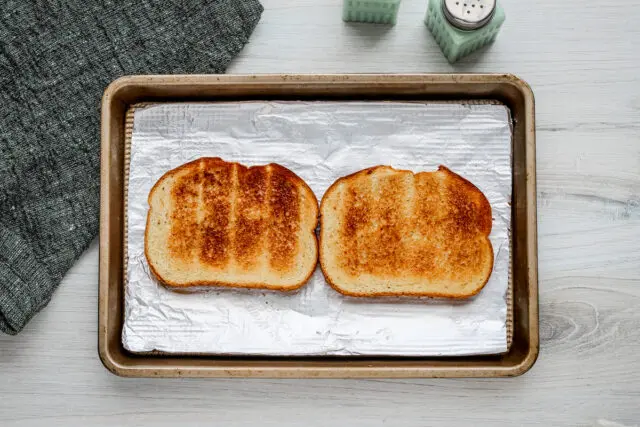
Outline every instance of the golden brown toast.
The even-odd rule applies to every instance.
[[[167,286],[179,289],[202,286],[221,286],[291,290],[299,288],[308,280],[316,266],[318,246],[315,231],[318,215],[318,202],[313,192],[304,181],[288,169],[276,164],[248,167],[235,163],[226,162],[219,158],[200,158],[170,171],[163,175],[151,189],[148,200],[149,208],[145,233],[145,253],[150,267],[156,277]]]
[[[378,296],[424,296],[465,298],[477,294],[488,281],[493,267],[493,250],[489,238],[492,226],[491,206],[483,193],[467,180],[441,165],[437,171],[415,173],[386,166],[377,166],[340,178],[326,192],[321,202],[320,257],[321,267],[328,283],[338,291],[346,295],[367,297]]]

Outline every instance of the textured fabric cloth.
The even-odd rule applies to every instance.
[[[97,234],[99,210],[99,130],[100,100],[105,87],[116,77],[131,74],[189,73],[220,73],[243,47],[258,21],[263,9],[258,0],[30,0],[6,0],[0,3],[0,330],[12,334],[18,333],[35,313],[45,306],[64,275]]]

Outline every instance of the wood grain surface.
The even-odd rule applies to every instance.
[[[640,38],[640,3],[631,0],[600,2],[540,0],[535,2],[502,0],[508,18],[495,44],[453,66],[447,64],[423,23],[425,0],[403,0],[396,27],[342,23],[340,0],[263,0],[266,11],[248,46],[228,71],[233,73],[420,72],[511,72],[530,82],[536,96],[539,217],[539,250],[541,349],[539,360],[527,375],[513,379],[459,380],[136,380],[115,377],[103,368],[97,356],[97,242],[69,273],[50,303],[18,337],[0,336],[0,426],[173,425],[443,426],[464,425],[553,426],[640,425],[640,57],[636,43]]]

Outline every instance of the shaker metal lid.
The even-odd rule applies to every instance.
[[[474,30],[480,28],[488,23],[493,16],[496,8],[496,0],[443,0],[443,11],[446,18],[452,25],[462,30]]]

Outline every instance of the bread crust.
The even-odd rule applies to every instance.
[[[184,164],[163,174],[151,188],[148,198],[149,209],[147,215],[144,238],[145,254],[151,272],[163,286],[178,292],[190,292],[190,288],[209,287],[239,288],[252,289],[261,289],[288,292],[297,290],[309,280],[315,270],[318,260],[319,245],[315,231],[318,221],[318,200],[314,193],[305,181],[293,172],[285,167],[275,163],[271,163],[267,165],[253,166],[248,168],[240,163],[236,162],[228,162],[218,157],[202,157]],[[313,262],[304,278],[293,284],[287,285],[280,285],[261,282],[240,283],[228,281],[208,280],[198,280],[186,283],[180,283],[163,276],[156,267],[149,253],[149,233],[152,211],[151,200],[159,185],[165,180],[178,174],[184,170],[189,169],[203,161],[227,165],[231,167],[235,166],[249,169],[270,167],[278,171],[304,190],[306,197],[310,197],[313,202],[315,220],[311,229],[307,231],[313,234],[314,251]]]
[[[346,296],[375,298],[390,297],[428,297],[445,298],[461,300],[475,296],[483,289],[492,274],[494,262],[494,252],[489,237],[492,227],[492,214],[490,204],[483,193],[471,182],[442,165],[439,166],[437,172],[444,171],[452,176],[467,191],[479,194],[484,201],[479,216],[485,219],[484,232],[484,237],[490,249],[490,258],[491,268],[481,286],[464,295],[455,295],[443,292],[384,291],[372,293],[364,292],[357,292],[341,287],[333,278],[331,272],[327,268],[327,261],[323,249],[323,243],[325,239],[324,214],[327,200],[338,187],[342,183],[364,175],[370,175],[379,170],[389,170],[402,173],[408,172],[414,175],[437,173],[435,172],[422,172],[414,173],[408,170],[400,170],[387,165],[377,165],[353,173],[337,179],[326,191],[320,203],[320,214],[319,257],[320,267],[327,283],[336,291]]]

